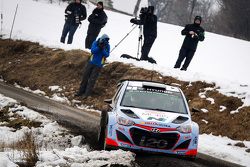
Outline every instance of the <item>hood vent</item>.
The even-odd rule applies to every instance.
[[[185,122],[190,118],[187,117],[179,116],[173,121],[172,122],[172,123],[177,124],[181,124]]]
[[[140,119],[139,118],[132,110],[128,109],[121,109],[121,111],[129,117],[136,119]]]

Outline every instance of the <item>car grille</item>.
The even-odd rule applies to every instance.
[[[131,128],[130,131],[131,136],[134,143],[138,146],[153,148],[162,149],[172,149],[178,140],[179,138],[179,134],[177,133],[155,133],[137,128]]]

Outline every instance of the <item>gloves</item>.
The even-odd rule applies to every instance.
[[[103,50],[105,48],[105,44],[106,45],[104,40],[99,40],[98,45],[101,50]]]

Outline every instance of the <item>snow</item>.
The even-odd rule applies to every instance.
[[[207,98],[206,100],[210,101],[212,103],[210,104],[215,104],[215,102],[213,98]]]
[[[49,98],[55,101],[57,101],[63,103],[70,104],[70,101],[65,97],[57,94],[53,94],[51,98]]]
[[[218,111],[222,112],[227,108],[224,106],[220,106],[220,110]]]
[[[62,91],[62,87],[61,89],[60,86],[49,86],[49,89],[52,91],[58,91],[58,92]]]
[[[0,166],[3,167],[18,167],[18,165],[17,165],[11,161],[10,161],[9,157],[5,154],[6,153],[0,152]]]
[[[199,136],[199,152],[210,155],[211,156],[226,160],[245,166],[250,166],[250,153],[248,153],[244,150],[248,149],[244,147],[242,148],[235,146],[234,146],[237,142],[241,142],[239,141],[235,141],[230,139],[226,137],[216,136],[204,134],[203,134]],[[249,141],[245,141],[243,142],[249,149],[250,143]]]
[[[200,42],[194,57],[187,71],[180,71],[173,68],[184,37],[179,34],[183,27],[162,23],[158,23],[158,36],[150,52],[150,56],[154,58],[158,64],[154,65],[146,62],[138,62],[134,60],[123,59],[119,56],[125,53],[136,57],[138,41],[138,27],[118,46],[113,51],[108,59],[109,62],[118,61],[132,64],[136,66],[151,70],[155,70],[164,75],[171,76],[184,81],[205,81],[211,83],[215,83],[218,91],[228,96],[234,96],[242,99],[245,107],[250,105],[250,79],[249,74],[250,68],[249,64],[250,42],[207,32],[206,33],[204,42]],[[1,7],[3,14],[3,31],[5,38],[9,37],[11,26],[17,3],[19,4],[12,36],[15,39],[30,40],[52,48],[61,48],[66,50],[75,49],[80,49],[84,50],[84,40],[86,36],[88,22],[85,20],[80,28],[76,31],[72,45],[61,44],[59,41],[64,23],[64,11],[67,4],[63,3],[60,5],[56,4],[52,5],[45,2],[37,2],[30,0],[2,0]],[[41,162],[36,166],[46,166],[64,164],[74,161],[70,166],[79,166],[82,162],[86,166],[106,163],[98,156],[109,156],[108,163],[112,163],[118,161],[126,163],[133,159],[132,153],[117,150],[117,157],[111,157],[114,152],[89,152],[89,154],[82,154],[88,151],[85,148],[74,147],[62,150],[45,151],[41,153]],[[246,166],[250,166],[250,153],[246,153],[244,148],[228,145],[229,142],[233,144],[237,142],[225,137],[218,137],[211,135],[201,134],[199,142],[199,152],[203,153]],[[123,37],[133,28],[129,21],[132,17],[112,12],[106,11],[109,18],[107,25],[102,30],[100,34],[107,33],[110,37],[111,48],[114,48]],[[9,141],[5,136],[13,138],[21,136],[21,132],[25,131],[25,128],[19,130],[14,133],[11,128],[1,127],[0,131],[1,135],[0,140]],[[136,0],[131,0],[129,4],[122,0],[114,0],[114,7],[131,13]],[[16,101],[0,95],[0,108],[7,105],[12,106]],[[56,123],[51,122],[45,126],[44,132],[50,129],[55,133],[58,129]],[[5,154],[1,153],[0,156],[0,166],[7,166],[10,162],[6,158]],[[64,101],[67,103],[67,99],[63,99],[56,94],[54,94],[53,100]],[[94,7],[92,4],[86,5],[88,14],[90,14]],[[249,141],[244,141],[245,145],[250,148]],[[29,114],[30,118],[35,119],[35,115]],[[50,140],[52,136],[45,136],[45,139]],[[84,161],[84,158],[93,158],[88,161]],[[204,94],[200,94],[201,97],[208,98]],[[226,109],[222,105],[220,111]],[[80,108],[86,108],[86,106],[77,106]],[[230,113],[237,113],[237,110]],[[23,111],[28,111],[24,107]],[[202,121],[206,124],[206,119]],[[202,111],[208,112],[206,109]],[[55,89],[51,88],[52,92]]]
[[[54,166],[78,166],[76,167],[85,166],[89,166],[89,167],[106,165],[117,164],[129,166],[131,162],[135,161],[135,155],[131,152],[119,150],[115,151],[91,151],[88,145],[82,145],[84,138],[83,136],[73,136],[68,133],[66,129],[62,128],[58,123],[50,120],[44,116],[19,104],[14,100],[10,98],[4,96],[0,94],[0,104],[1,108],[8,106],[11,106],[9,110],[10,114],[9,115],[17,114],[24,119],[28,119],[32,121],[39,121],[43,124],[39,127],[30,129],[25,126],[18,130],[0,125],[0,144],[4,144],[6,147],[1,147],[0,152],[0,167],[14,167],[18,166],[13,162],[21,161],[22,157],[22,153],[16,150],[12,151],[9,150],[7,145],[12,144],[22,139],[26,132],[32,132],[35,136],[36,142],[40,147],[39,156],[39,160],[36,165],[36,167]]]
[[[201,111],[204,113],[210,112],[206,109],[202,108]]]

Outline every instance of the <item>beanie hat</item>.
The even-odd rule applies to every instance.
[[[195,20],[199,20],[201,22],[202,21],[202,17],[200,16],[196,16],[194,20],[195,22]]]
[[[101,5],[103,9],[103,3],[104,2],[100,1],[96,3],[100,5]]]
[[[103,34],[99,39],[101,41],[108,41],[109,40],[109,36],[107,34]]]

